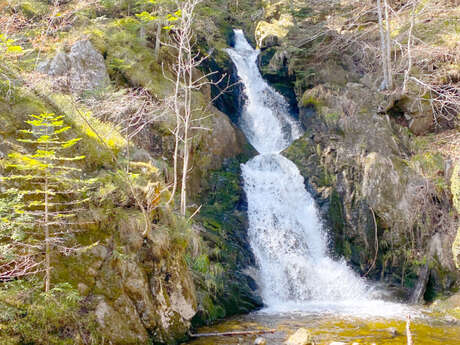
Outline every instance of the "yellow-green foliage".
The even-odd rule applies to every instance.
[[[65,112],[67,121],[72,125],[78,136],[84,138],[77,149],[85,153],[88,158],[84,161],[88,166],[95,168],[106,165],[111,165],[114,157],[127,145],[126,141],[119,131],[116,125],[109,122],[103,122],[93,117],[90,111],[84,108],[80,108],[72,101],[71,96],[60,94],[56,94],[52,96],[53,101]]]
[[[94,323],[88,315],[84,315],[79,312],[81,299],[77,291],[68,284],[64,283],[57,285],[47,293],[43,293],[39,282],[32,279],[8,282],[0,285],[0,339],[2,344],[32,344],[43,345],[47,344],[66,345],[72,345],[76,343],[75,335],[83,328],[87,331],[94,330]]]
[[[258,46],[261,46],[265,38],[271,36],[275,36],[279,38],[284,38],[288,34],[289,30],[293,25],[292,15],[282,14],[278,20],[274,19],[269,23],[265,21],[260,21],[257,25],[255,32],[256,39]]]
[[[22,46],[16,45],[14,40],[6,37],[5,35],[0,33],[0,54],[15,54],[23,52]]]
[[[69,235],[72,231],[68,221],[77,215],[71,211],[84,204],[89,200],[81,197],[87,187],[79,176],[80,170],[76,165],[84,156],[66,156],[65,151],[79,143],[80,138],[63,139],[64,134],[71,129],[64,123],[63,116],[57,116],[51,113],[43,113],[38,115],[31,115],[25,122],[29,125],[28,129],[18,130],[19,136],[16,140],[23,145],[22,152],[14,151],[9,153],[6,168],[8,173],[0,177],[3,188],[0,197],[14,201],[9,207],[0,208],[0,276],[8,278],[22,277],[23,272],[30,274],[40,272],[45,252],[48,259],[50,254],[49,248],[44,248],[45,241],[53,238],[53,249],[63,245],[69,245],[68,238],[61,233],[64,226]],[[12,270],[9,263],[14,260],[18,267],[25,265],[24,269]]]

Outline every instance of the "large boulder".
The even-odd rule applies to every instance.
[[[76,42],[71,47],[69,52],[59,51],[53,59],[42,62],[38,67],[39,71],[50,75],[56,78],[60,86],[67,86],[72,92],[80,94],[86,91],[95,91],[109,86],[109,77],[106,68],[103,56],[95,49],[89,40],[84,39]]]

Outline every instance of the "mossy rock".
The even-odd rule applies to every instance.
[[[45,15],[49,11],[49,7],[41,1],[40,1],[34,0],[36,1],[20,1],[20,8],[23,14],[29,19]]]

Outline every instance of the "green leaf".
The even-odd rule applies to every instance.
[[[67,127],[64,127],[55,131],[54,132],[55,135],[58,134],[65,132],[71,128],[70,126],[65,126]]]
[[[8,46],[7,51],[9,53],[18,53],[23,52],[23,51],[22,47],[18,46]]]
[[[73,146],[82,139],[80,138],[76,138],[69,140],[66,142],[65,142],[62,144],[61,145],[62,148],[68,148]]]
[[[143,13],[136,14],[136,17],[145,22],[150,22],[155,20],[159,18],[158,17],[154,16],[149,13],[145,11],[141,12]]]

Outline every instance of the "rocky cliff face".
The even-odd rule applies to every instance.
[[[255,30],[256,40],[262,49],[259,64],[263,73],[279,91],[298,104],[300,119],[306,130],[306,134],[283,153],[297,164],[306,180],[307,187],[314,195],[330,229],[334,253],[344,257],[362,273],[404,288],[414,300],[431,299],[437,294],[455,288],[459,278],[454,262],[457,245],[454,241],[458,225],[458,216],[453,209],[454,182],[458,179],[453,167],[458,165],[458,132],[449,130],[449,124],[438,125],[436,135],[423,136],[433,129],[435,119],[427,101],[416,96],[417,88],[404,94],[400,91],[386,92],[379,91],[380,63],[377,56],[362,50],[362,46],[353,40],[354,28],[374,25],[375,19],[365,16],[352,23],[347,20],[347,7],[333,4],[304,4],[295,1],[289,6],[268,0],[265,4],[265,17]],[[442,148],[443,137],[453,138],[453,152]],[[368,33],[363,38],[369,44],[379,37]],[[423,286],[423,290],[415,289],[417,283]],[[286,89],[295,91],[294,98]]]

